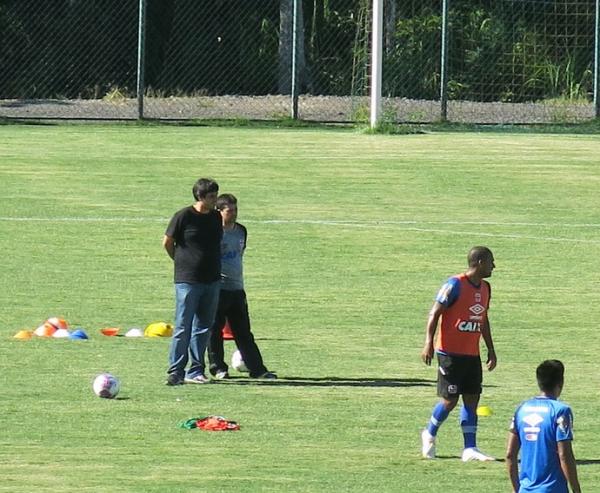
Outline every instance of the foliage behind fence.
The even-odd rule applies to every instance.
[[[449,0],[448,114],[449,120],[492,122],[578,121],[593,118],[595,15],[595,0]],[[146,0],[144,59],[144,116],[152,118],[280,118],[290,114],[294,0]],[[0,117],[137,118],[136,95],[139,0],[0,0]],[[325,121],[355,121],[367,118],[370,82],[371,0],[299,0],[296,60],[300,118]],[[440,118],[441,30],[441,0],[384,0],[384,36],[383,87],[385,117],[397,121],[434,121]]]

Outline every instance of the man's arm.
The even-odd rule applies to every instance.
[[[162,243],[164,248],[171,259],[174,260],[175,245],[175,241],[172,237],[165,235],[164,235]]]
[[[446,307],[437,301],[436,301],[430,311],[426,327],[425,343],[421,355],[422,360],[425,364],[430,365],[433,357],[434,349],[434,337],[437,329],[439,318],[446,308]]]
[[[490,326],[487,316],[481,328],[481,333],[487,348],[488,354],[486,365],[489,371],[492,371],[496,367],[497,363],[497,359],[492,338]]]
[[[520,448],[520,441],[517,434],[510,432],[509,433],[507,444],[506,461],[507,469],[514,493],[518,493],[519,487],[518,455]]]
[[[582,493],[578,479],[575,457],[572,448],[572,444],[571,440],[558,441],[558,451],[561,469],[571,488],[573,493]]]

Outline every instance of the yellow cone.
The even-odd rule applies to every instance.
[[[476,411],[478,416],[486,416],[484,417],[490,416],[494,413],[493,412],[491,408],[487,406],[479,406]]]
[[[22,340],[30,339],[32,338],[33,332],[29,330],[19,330],[14,336],[15,339],[24,339]]]
[[[156,322],[147,326],[143,334],[147,337],[171,337],[172,335],[173,329],[172,325],[167,323],[161,322]]]

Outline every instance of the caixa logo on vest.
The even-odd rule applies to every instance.
[[[481,328],[481,323],[479,322],[465,321],[461,321],[458,325],[458,330],[462,332],[480,332]]]

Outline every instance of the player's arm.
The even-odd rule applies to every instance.
[[[508,473],[514,493],[518,493],[519,487],[518,455],[520,448],[520,441],[518,435],[511,431],[508,436],[506,456],[506,464]]]
[[[581,493],[581,490],[578,478],[575,458],[573,452],[571,440],[563,440],[558,442],[557,446],[561,469],[570,486],[573,493]]]
[[[421,356],[422,359],[425,364],[430,365],[433,358],[434,350],[434,338],[437,328],[440,316],[445,311],[446,307],[438,301],[435,301],[429,314],[426,327],[425,341]]]
[[[489,321],[487,317],[482,325],[481,332],[482,337],[487,348],[488,354],[487,358],[486,365],[489,371],[491,371],[496,367],[497,363],[497,358],[494,347]]]
[[[164,235],[162,243],[164,248],[171,259],[174,259],[175,247],[175,239],[167,235]]]

